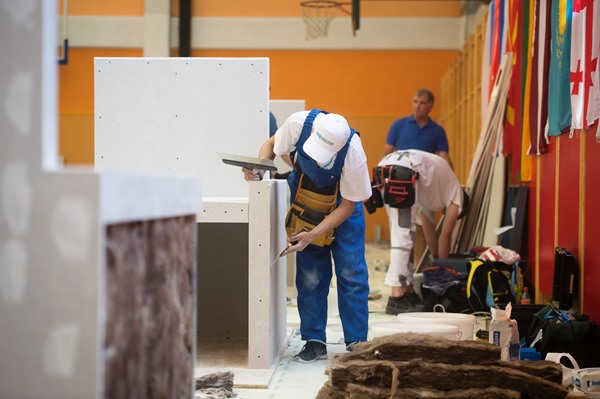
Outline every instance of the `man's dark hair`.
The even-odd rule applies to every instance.
[[[419,96],[426,95],[428,98],[429,102],[433,105],[434,101],[434,96],[432,92],[430,90],[426,89],[420,89],[416,91],[415,96]]]

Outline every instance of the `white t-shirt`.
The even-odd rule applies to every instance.
[[[398,165],[410,168],[419,174],[417,182],[417,202],[423,209],[436,212],[441,211],[452,203],[456,204],[459,208],[459,213],[462,209],[463,199],[462,188],[456,176],[447,161],[437,155],[422,151],[412,150],[399,150],[388,155],[382,159],[379,165]],[[403,152],[408,154],[398,159]]]
[[[359,136],[355,133],[351,139],[342,170],[340,182],[340,193],[343,198],[356,202],[361,202],[367,199],[371,196],[372,192],[366,156]],[[286,120],[276,132],[275,137],[274,153],[279,156],[290,153],[295,150],[306,118],[311,111],[301,111],[293,114]]]

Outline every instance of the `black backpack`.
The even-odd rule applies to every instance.
[[[525,344],[529,347],[534,346],[544,360],[548,353],[569,353],[575,358],[580,368],[600,367],[600,330],[597,324],[586,315],[567,313],[552,305],[548,305],[533,315],[533,319],[525,338]]]
[[[492,307],[504,305],[510,302],[514,304],[516,300],[516,289],[519,283],[519,271],[518,262],[510,265],[500,262],[496,262],[485,260],[476,259],[470,261],[468,267],[468,278],[466,288],[466,293],[467,299],[473,311],[488,311]]]

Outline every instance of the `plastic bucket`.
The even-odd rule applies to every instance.
[[[408,333],[408,332],[432,335],[446,338],[452,340],[459,340],[461,334],[459,328],[453,325],[439,324],[423,324],[415,323],[393,322],[389,322],[385,323],[374,323],[370,329],[370,334],[371,338],[375,338],[400,333]]]
[[[413,312],[409,313],[402,313],[397,315],[397,321],[405,323],[422,324],[446,324],[456,326],[460,330],[461,334],[460,340],[473,340],[474,331],[476,322],[476,317],[472,315],[459,313],[423,312]]]

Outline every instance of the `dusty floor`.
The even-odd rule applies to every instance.
[[[277,367],[269,374],[261,371],[251,372],[234,370],[234,391],[240,399],[267,399],[272,398],[301,399],[314,398],[327,379],[325,372],[327,361],[323,360],[310,364],[301,364],[293,361],[293,356],[301,350],[304,343],[299,336],[299,317],[294,300],[295,292],[294,288],[288,288],[289,294],[292,301],[287,308],[287,324],[290,337],[284,353]],[[385,314],[385,307],[389,291],[383,284],[385,269],[389,261],[389,242],[379,244],[366,244],[366,258],[369,271],[369,282],[372,296],[376,298],[369,301],[370,314],[369,323],[393,321],[395,316]],[[337,313],[337,305],[335,299],[335,280],[329,296],[330,308],[327,333],[327,339],[328,353],[332,354],[345,351],[340,319]],[[252,386],[252,381],[268,381],[268,388],[240,388],[240,386]]]
[[[289,334],[289,339],[287,345],[278,365],[271,370],[228,369],[234,373],[234,385],[233,392],[236,398],[245,399],[307,399],[314,398],[328,378],[325,373],[328,364],[325,359],[311,364],[303,364],[293,361],[293,356],[301,350],[304,342],[300,340],[299,331],[299,316],[293,300],[287,307],[287,323]],[[381,293],[380,297],[369,301],[369,324],[390,322],[395,320],[395,316],[385,314],[385,307],[389,293],[389,287],[384,286],[385,269],[389,262],[389,243],[366,244],[366,257],[369,270],[369,282],[372,294]],[[328,319],[327,338],[327,348],[329,354],[341,353],[345,351],[340,319],[335,310],[336,306],[334,299],[335,280],[330,297],[331,312]],[[586,395],[571,392],[567,398],[582,398]],[[291,286],[288,290],[290,298],[294,297],[295,291]],[[214,396],[200,396],[196,398],[218,398]],[[238,346],[242,348],[248,343],[242,342]],[[218,371],[226,371],[227,368],[220,367]],[[205,374],[197,374],[200,370],[196,369],[196,376]],[[240,364],[246,360],[239,358]],[[264,386],[256,389],[256,384]],[[233,341],[231,345],[236,346]],[[240,353],[244,352],[241,348]],[[211,356],[216,354],[207,354]]]

